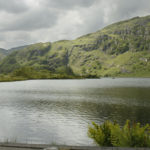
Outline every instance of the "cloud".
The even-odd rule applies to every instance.
[[[21,0],[0,0],[0,11],[4,11],[10,13],[20,13],[26,11],[27,11],[28,7],[26,5],[25,1]]]
[[[108,0],[110,3],[111,7],[106,4],[105,5],[108,11],[107,13],[106,11],[106,16],[108,20],[108,24],[109,22],[113,22],[121,20],[128,19],[132,17],[139,16],[150,15],[149,11],[150,7],[150,1],[146,0],[125,0],[127,1],[119,0],[115,0],[115,4],[113,0]]]
[[[50,7],[53,7],[61,9],[70,9],[80,7],[88,7],[92,5],[96,2],[100,0],[44,0],[44,4],[45,4]]]
[[[13,19],[10,18],[10,23],[5,25],[6,26],[0,27],[0,30],[11,31],[18,31],[16,30],[25,31],[31,31],[43,28],[50,28],[53,24],[54,26],[57,20],[57,13],[56,15],[53,11],[49,11],[45,9],[41,8],[39,9],[35,9],[28,11],[28,12],[21,15],[17,15],[19,16]]]
[[[150,5],[150,0],[125,0],[127,1],[121,0],[89,0],[0,0],[0,35],[1,33],[0,42],[0,47],[7,48],[38,42],[54,41],[62,39],[73,39],[77,37],[88,33],[97,31],[105,26],[118,21],[131,18],[136,16],[140,16],[149,15]]]

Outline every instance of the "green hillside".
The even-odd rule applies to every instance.
[[[9,54],[15,51],[23,49],[29,46],[30,45],[23,45],[25,46],[21,46],[8,49],[8,54]]]
[[[7,51],[4,49],[0,48],[0,61],[7,55]]]
[[[71,41],[64,40],[51,43],[39,43],[27,46],[21,47],[21,49],[17,49],[14,51],[8,53],[10,54],[1,61],[1,50],[0,53],[0,74],[10,74],[16,76],[20,76],[16,72],[27,70],[24,76],[28,79],[29,78],[39,78],[43,75],[43,78],[54,78],[54,76],[59,75],[62,79],[63,77],[67,78],[80,76],[81,77],[104,77],[113,76],[117,77],[121,76],[134,77],[150,77],[150,16],[144,17],[136,17],[129,20],[119,22],[108,26],[103,29],[98,31],[94,33],[88,34]],[[26,74],[32,74],[30,77]],[[28,70],[34,71],[32,73]],[[44,73],[46,76],[44,77]]]

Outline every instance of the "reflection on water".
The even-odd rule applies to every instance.
[[[92,141],[87,136],[87,126],[93,121],[100,123],[104,122],[106,120],[115,120],[122,125],[125,121],[127,119],[140,122],[143,124],[150,123],[150,79],[133,79],[130,78],[126,79],[108,79],[86,80],[39,80],[18,82],[0,83],[0,140],[5,141],[6,139],[15,140],[18,142],[41,143],[73,145],[93,145]]]

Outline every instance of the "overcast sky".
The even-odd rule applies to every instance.
[[[141,16],[150,15],[150,0],[0,0],[0,48],[9,48],[39,42],[55,41],[63,39],[74,39],[82,35],[99,30],[100,29],[107,25],[117,21],[126,19],[137,16]]]

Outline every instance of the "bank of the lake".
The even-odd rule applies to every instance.
[[[57,145],[35,144],[27,144],[11,143],[0,143],[0,150],[149,150],[149,148],[129,148],[113,147],[106,147],[90,146],[71,146]]]

